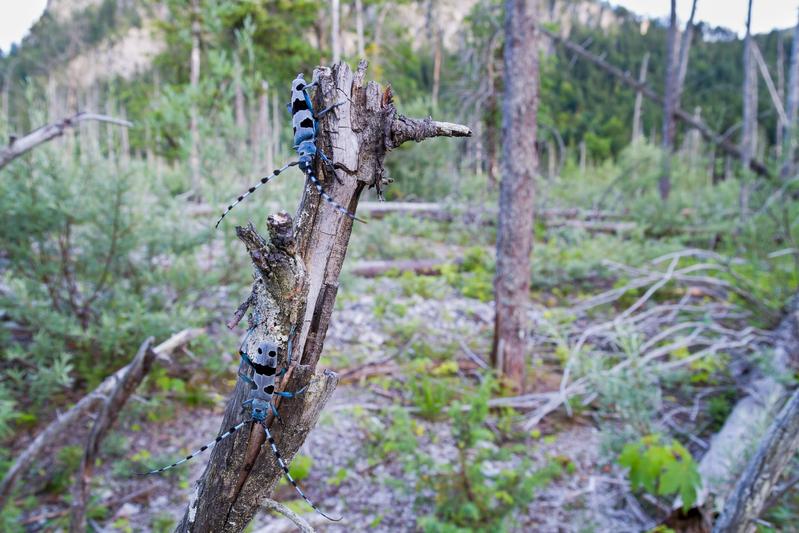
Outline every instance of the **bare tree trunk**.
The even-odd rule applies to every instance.
[[[433,82],[431,100],[432,108],[436,110],[439,95],[440,87],[442,56],[442,39],[441,32],[436,25],[436,34],[434,38],[433,77]]]
[[[785,102],[785,64],[784,41],[782,32],[777,32],[777,88],[778,96],[781,102]],[[775,154],[777,161],[781,161],[782,155],[783,131],[788,125],[777,122],[775,133]]]
[[[127,128],[122,128],[120,132],[120,159],[123,166],[127,167],[130,162],[130,142]],[[125,106],[121,107],[121,117],[124,122],[127,122],[127,114]]]
[[[530,256],[532,249],[532,218],[529,214],[534,211],[535,177],[537,166],[536,142],[539,78],[536,25],[539,5],[537,0],[505,0],[505,45],[504,56],[505,88],[503,100],[503,156],[499,206],[500,212],[497,236],[497,268],[495,280],[495,327],[491,362],[514,386],[521,390],[525,388],[527,333],[526,309],[528,304],[531,272]]]
[[[234,95],[235,121],[237,129],[246,136],[247,129],[247,125],[245,107],[245,97],[243,88],[242,73],[242,68],[240,58],[238,52],[234,56],[234,77],[233,81],[234,85]]]
[[[788,121],[782,101],[777,89],[771,77],[768,67],[755,40],[751,40],[751,48],[752,56],[764,82],[765,83],[774,107],[777,113],[778,118],[777,122],[780,124],[787,124]]]
[[[744,73],[742,94],[743,102],[743,111],[740,147],[741,153],[741,162],[744,168],[748,168],[751,160],[754,158],[757,123],[756,111],[757,99],[756,94],[757,82],[752,50],[751,25],[752,0],[749,0],[743,56],[743,73]]]
[[[236,230],[251,256],[255,275],[252,303],[260,325],[251,336],[250,348],[267,339],[279,345],[280,366],[285,365],[287,337],[293,325],[297,326],[292,365],[277,389],[295,391],[308,384],[306,394],[280,403],[281,416],[285,423],[271,427],[282,456],[288,461],[293,457],[313,427],[338,381],[337,374],[317,369],[338,288],[338,281],[352,230],[352,221],[329,207],[310,184],[306,184],[302,201],[294,221],[285,213],[270,215],[267,220],[269,238],[261,237],[252,225]],[[384,176],[384,159],[387,152],[410,139],[418,141],[437,136],[468,136],[471,132],[465,126],[406,118],[397,114],[389,88],[384,91],[374,82],[365,83],[366,64],[364,60],[354,74],[344,62],[331,68],[319,68],[314,77],[320,84],[315,96],[315,106],[320,109],[345,99],[346,103],[321,119],[318,147],[332,159],[336,171],[319,164],[317,170],[327,190],[334,199],[354,212],[361,192],[369,186],[379,187]],[[214,447],[209,463],[191,498],[177,532],[238,532],[244,530],[258,509],[259,502],[272,493],[282,476],[282,471],[268,446],[263,447],[264,431],[245,429]],[[222,426],[228,428],[241,419],[240,410],[249,388],[241,379],[229,399]]]
[[[363,0],[355,0],[356,35],[356,41],[358,57],[359,60],[366,59],[364,26],[363,17]]]
[[[274,161],[272,134],[270,125],[271,121],[269,114],[270,107],[269,104],[269,88],[268,83],[263,81],[259,93],[259,111],[258,115],[259,133],[259,143],[253,149],[263,153],[265,157],[265,165],[267,169],[275,168]]]
[[[641,139],[642,135],[641,112],[642,114],[643,94],[639,89],[636,93],[634,108],[632,136],[632,142],[635,143]],[[647,51],[644,55],[639,72],[638,81],[640,85],[644,85],[646,83],[647,71],[650,54]]]
[[[691,46],[693,34],[695,13],[696,13],[697,0],[693,0],[692,4],[691,13],[682,36],[679,53],[678,71],[676,85],[675,107],[680,107],[681,103],[681,96],[683,92],[689,59],[689,54]]]
[[[783,178],[789,177],[794,171],[794,160],[797,143],[797,136],[796,134],[799,105],[799,21],[797,21],[793,38],[789,69],[788,78],[788,84],[786,98],[786,112],[788,120],[788,125],[784,128],[783,135],[783,157],[782,166],[780,174]]]
[[[200,200],[202,196],[201,168],[199,148],[200,139],[199,135],[198,114],[197,102],[199,98],[200,60],[201,32],[199,0],[192,0],[192,23],[191,28],[192,44],[190,56],[190,87],[191,93],[190,116],[190,149],[189,160],[192,195],[194,199]]]
[[[272,145],[272,156],[275,161],[281,154],[282,149],[280,135],[281,131],[280,110],[277,93],[273,90],[271,98],[272,106],[272,125],[271,129]]]
[[[663,114],[662,142],[663,154],[662,169],[659,181],[659,191],[662,200],[667,200],[669,196],[671,187],[671,159],[674,148],[675,128],[674,111],[677,107],[677,72],[676,57],[677,35],[676,8],[676,0],[671,0],[670,22],[667,45],[667,59],[666,63]]]
[[[331,0],[330,4],[331,6],[331,37],[332,59],[333,63],[338,63],[341,59],[340,36],[340,0]]]
[[[587,167],[587,149],[586,144],[584,139],[579,142],[579,166],[581,174],[585,174]]]

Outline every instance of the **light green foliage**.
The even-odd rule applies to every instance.
[[[462,263],[455,265],[447,265],[442,269],[442,273],[447,283],[454,287],[466,297],[475,298],[485,302],[493,299],[493,280],[495,272],[495,266],[493,258],[484,247],[474,246],[467,249],[464,253]]]
[[[300,481],[308,477],[311,471],[313,463],[313,459],[309,456],[298,454],[292,460],[289,469],[292,476],[295,480]]]
[[[425,532],[464,531],[504,531],[511,514],[524,506],[532,500],[535,489],[547,483],[561,473],[561,468],[555,461],[538,470],[523,455],[512,458],[508,452],[494,444],[494,434],[484,426],[488,412],[488,400],[497,385],[493,379],[487,379],[464,403],[458,402],[450,408],[450,417],[453,422],[452,429],[458,459],[437,466],[437,471],[432,474],[431,481],[436,491],[435,513],[420,520],[420,526]]]
[[[678,495],[681,499],[685,510],[690,509],[696,500],[698,488],[701,484],[701,479],[695,462],[689,451],[675,440],[666,443],[660,435],[655,434],[643,437],[637,442],[626,444],[618,460],[620,465],[629,469],[629,477],[633,490],[643,489],[653,495],[665,496]]]

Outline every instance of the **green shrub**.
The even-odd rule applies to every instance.
[[[629,469],[629,477],[633,490],[643,489],[651,495],[666,496],[679,495],[682,501],[684,510],[690,509],[696,500],[698,488],[701,484],[701,479],[695,462],[689,451],[676,441],[666,442],[659,434],[644,436],[637,442],[626,444],[618,460],[620,465]]]

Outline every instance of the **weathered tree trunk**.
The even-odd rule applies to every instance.
[[[741,162],[744,168],[749,168],[750,161],[754,158],[757,121],[756,112],[757,99],[756,95],[757,83],[755,68],[752,51],[751,24],[752,0],[749,0],[746,27],[746,33],[744,41],[743,64],[743,71],[744,75],[742,92],[743,106],[742,126],[740,143],[741,157]]]
[[[274,150],[274,145],[272,138],[270,111],[269,94],[269,87],[267,82],[263,81],[260,88],[258,100],[259,104],[258,119],[258,126],[259,130],[258,143],[253,146],[254,150],[264,154],[265,168],[270,169],[274,168],[274,161],[275,157]]]
[[[269,238],[260,237],[253,225],[236,229],[253,262],[255,278],[252,300],[255,321],[260,324],[250,337],[249,350],[266,338],[281,345],[279,365],[285,365],[287,336],[295,324],[298,330],[293,344],[293,364],[277,389],[295,391],[308,384],[307,392],[300,397],[283,401],[279,406],[284,424],[271,426],[282,456],[291,460],[314,425],[339,380],[335,373],[317,369],[338,288],[338,281],[352,229],[352,219],[342,216],[321,199],[315,188],[307,184],[294,222],[286,213],[271,215],[267,221]],[[315,95],[315,107],[320,109],[344,101],[342,105],[321,119],[318,146],[334,163],[336,177],[322,164],[316,168],[327,190],[335,200],[354,212],[361,192],[368,187],[379,187],[384,177],[383,161],[388,151],[409,140],[419,141],[436,136],[468,136],[471,132],[465,126],[406,118],[398,114],[393,104],[390,88],[383,90],[374,82],[365,83],[366,64],[364,60],[354,74],[345,63],[316,70],[319,87]],[[178,527],[177,532],[238,532],[244,529],[257,511],[259,502],[272,493],[283,474],[268,446],[263,447],[264,435],[257,426],[251,426],[216,446]],[[221,428],[227,428],[241,420],[241,405],[248,391],[245,383],[239,381],[229,400]],[[312,498],[319,495],[309,491]]]
[[[637,89],[635,98],[633,119],[632,138],[633,143],[638,142],[642,136],[642,129],[641,118],[643,99],[643,95],[641,91]],[[638,78],[638,83],[641,85],[645,85],[646,81],[648,64],[650,55],[648,51],[644,55],[641,65]]]
[[[539,7],[537,0],[505,0],[505,44],[504,57],[505,87],[503,101],[503,117],[502,178],[500,186],[499,215],[497,238],[497,268],[495,280],[495,328],[491,362],[516,388],[523,389],[525,385],[527,332],[526,308],[528,303],[531,271],[530,256],[532,249],[532,213],[534,209],[535,177],[537,166],[536,141],[539,82],[536,21]]]
[[[234,53],[234,75],[233,79],[234,87],[234,102],[235,122],[238,130],[246,135],[247,129],[247,123],[245,109],[245,97],[243,87],[243,73],[239,53]]]
[[[797,143],[796,138],[796,133],[799,105],[799,19],[795,28],[792,45],[788,77],[788,85],[786,93],[786,112],[788,120],[788,124],[783,131],[783,136],[782,165],[780,175],[784,178],[788,177],[793,173],[795,152]]]
[[[663,157],[661,174],[658,185],[661,199],[666,200],[670,194],[671,184],[671,158],[674,150],[675,128],[674,111],[677,107],[677,70],[676,59],[677,33],[676,10],[676,0],[671,0],[670,23],[667,44],[667,52],[663,106],[663,115],[662,138]]]
[[[766,86],[777,114],[779,124],[787,124],[787,118],[781,98],[769,72],[768,67],[755,40],[751,40],[751,48],[752,56],[756,66],[759,70],[762,78]]]
[[[333,63],[338,63],[341,58],[340,33],[340,0],[330,0],[331,12],[331,39],[332,59]]]
[[[644,95],[639,91],[635,91],[635,105],[633,108],[633,135],[632,142],[635,143],[641,139],[641,112],[644,102]],[[645,52],[644,58],[641,62],[641,68],[638,72],[638,83],[642,85],[646,84],[646,70],[649,65],[649,52]]]
[[[355,7],[354,5],[356,24],[356,42],[358,57],[359,60],[366,59],[364,26],[363,17],[363,0],[355,0]]]
[[[675,104],[675,108],[681,106],[681,98],[684,88],[685,79],[687,75],[687,71],[689,59],[689,55],[693,36],[694,22],[695,13],[696,13],[697,0],[693,0],[692,4],[691,13],[682,36],[679,52],[679,58],[677,70],[677,74]]]
[[[190,73],[191,102],[190,107],[190,148],[189,161],[192,197],[198,200],[202,197],[201,169],[199,147],[199,133],[197,101],[199,100],[200,58],[201,32],[199,0],[192,0],[191,10],[192,16],[191,34]]]

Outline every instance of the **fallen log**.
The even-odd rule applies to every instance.
[[[380,219],[392,214],[397,214],[413,216],[444,222],[449,222],[457,220],[466,222],[483,221],[488,224],[496,224],[497,208],[474,205],[467,205],[447,204],[432,202],[362,202],[359,206],[360,211],[373,219]],[[539,219],[546,220],[570,219],[593,220],[620,219],[620,215],[611,212],[576,208],[542,208],[535,211],[534,216]]]
[[[95,409],[97,405],[108,397],[131,368],[132,363],[122,368],[107,378],[90,393],[84,397],[68,411],[50,423],[31,443],[27,448],[18,455],[0,483],[0,511],[4,508],[7,503],[14,485],[20,474],[28,469],[42,452],[46,446],[60,441],[59,436],[70,428],[74,428],[80,418],[87,415]],[[174,335],[153,350],[157,357],[165,357],[180,346],[205,333],[205,329],[186,329]]]
[[[724,510],[713,528],[713,533],[743,533],[755,530],[752,523],[766,509],[772,493],[779,479],[799,448],[799,388],[793,394],[771,426],[725,504]]]
[[[356,276],[368,278],[374,278],[394,272],[398,273],[411,272],[418,275],[435,276],[441,275],[442,267],[453,262],[441,259],[430,259],[426,260],[403,260],[371,261],[362,261],[355,263],[349,272]]]
[[[799,361],[799,297],[794,297],[789,305],[789,311],[775,331],[776,342],[770,362],[770,371],[766,373],[756,367],[750,369],[750,376],[743,388],[748,393],[738,401],[719,432],[710,440],[710,447],[701,460],[698,468],[703,484],[699,491],[694,510],[700,513],[704,522],[710,521],[712,515],[723,511],[727,505],[727,500],[739,476],[746,467],[746,460],[757,447],[760,440],[788,396],[787,388],[776,376],[789,375],[791,364]],[[673,514],[666,521],[667,525],[679,519],[682,513],[679,509],[682,505],[682,501],[675,501]]]

